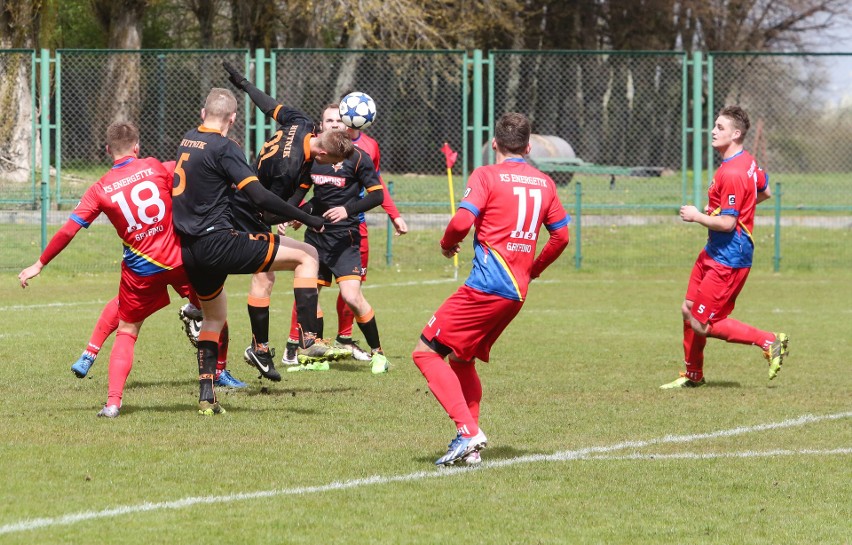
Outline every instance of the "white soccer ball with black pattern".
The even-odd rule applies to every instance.
[[[372,98],[368,95],[362,92],[352,92],[345,96],[341,101],[339,105],[339,111],[342,122],[346,125],[351,128],[360,130],[368,127],[375,121],[376,115],[376,105]]]

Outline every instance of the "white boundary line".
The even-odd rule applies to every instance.
[[[670,435],[648,440],[627,441],[612,445],[557,452],[549,455],[531,455],[487,462],[477,466],[442,468],[394,476],[373,476],[365,478],[333,482],[323,485],[240,493],[219,496],[189,497],[173,501],[122,506],[98,511],[90,511],[56,517],[30,519],[0,526],[0,535],[56,526],[63,526],[85,521],[153,511],[181,509],[197,505],[222,503],[283,496],[295,496],[351,489],[366,486],[415,481],[432,478],[454,476],[462,473],[535,462],[553,462],[573,460],[646,459],[672,459],[683,458],[692,459],[734,457],[744,458],[748,457],[788,455],[842,455],[852,453],[851,448],[841,448],[830,450],[775,450],[759,452],[751,451],[735,453],[644,455],[609,456],[604,453],[634,448],[642,448],[656,445],[691,442],[801,426],[808,424],[852,417],[852,411],[823,415],[807,415],[779,422],[741,427],[702,434],[682,435]]]

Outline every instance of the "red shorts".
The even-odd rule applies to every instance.
[[[490,349],[504,330],[522,308],[524,302],[507,299],[496,295],[487,294],[463,285],[441,305],[423,329],[422,336],[428,341],[436,340],[451,349],[462,360],[469,361],[475,358],[487,362],[490,356]]]
[[[359,228],[361,236],[360,246],[361,264],[361,281],[362,283],[366,281],[366,277],[369,258],[368,227],[367,229],[366,221],[360,224]]]
[[[141,322],[157,311],[167,306],[170,302],[167,288],[170,284],[181,297],[187,298],[192,290],[183,266],[148,276],[139,276],[122,264],[122,270],[119,291],[119,316],[121,320],[132,323]]]
[[[720,264],[709,257],[705,250],[702,250],[698,257],[692,270],[686,294],[686,300],[693,301],[692,314],[700,323],[705,324],[718,322],[726,318],[733,312],[737,297],[743,288],[751,268],[733,268]]]

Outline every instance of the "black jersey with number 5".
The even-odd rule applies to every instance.
[[[217,131],[201,126],[186,133],[179,146],[172,191],[173,219],[176,230],[182,235],[199,236],[218,230],[233,228],[230,205],[235,191],[258,179],[255,173],[246,161],[243,151],[237,143]]]

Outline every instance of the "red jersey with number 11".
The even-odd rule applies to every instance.
[[[465,284],[477,290],[520,301],[525,299],[536,252],[536,247],[541,225],[552,231],[568,226],[568,217],[558,198],[555,183],[546,175],[520,159],[508,159],[500,163],[478,168],[470,175],[464,197],[458,208],[468,210],[475,216],[474,261],[470,275]]]
[[[180,244],[173,227],[171,190],[173,184],[172,173],[156,159],[125,157],[116,161],[112,169],[88,189],[71,215],[73,221],[86,228],[102,213],[106,214],[124,245],[123,259],[126,266],[139,276],[147,276],[182,265]]]

